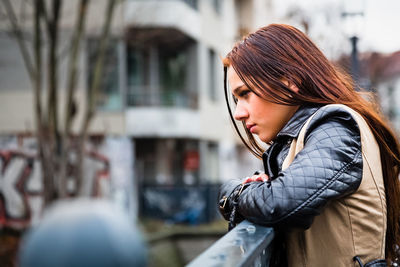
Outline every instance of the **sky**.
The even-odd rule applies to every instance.
[[[365,22],[363,35],[366,48],[370,47],[382,52],[392,52],[400,50],[400,0],[367,0],[365,15]]]
[[[348,11],[363,10],[365,16],[358,16],[358,26],[356,30],[359,40],[359,51],[373,51],[385,53],[389,53],[400,50],[400,0],[300,0],[273,0],[275,10],[281,15],[294,6],[298,6],[313,22],[313,28],[310,35],[317,39],[321,39],[320,42],[324,42],[330,44],[331,48],[324,48],[327,49],[340,49],[338,48],[332,48],[337,42],[337,47],[340,42],[336,39],[341,33],[344,37],[351,27],[355,25],[354,20],[350,19],[344,20],[340,15],[345,8]],[[326,17],[330,17],[329,21],[329,25],[326,24]]]

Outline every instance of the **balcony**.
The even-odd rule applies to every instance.
[[[125,21],[129,28],[140,28],[144,27],[165,28],[174,28],[195,39],[200,37],[201,33],[201,23],[199,14],[197,10],[198,2],[197,0],[172,0],[168,1],[162,0],[132,0],[126,3]]]
[[[136,137],[147,137],[170,138],[199,138],[201,133],[200,122],[200,115],[198,111],[186,108],[172,107],[147,106],[145,107],[128,107],[125,113],[126,131],[129,136]]]
[[[156,106],[171,107],[178,107],[196,109],[198,105],[197,94],[186,92],[175,91],[154,93],[152,92],[153,90],[148,86],[144,86],[139,89],[134,89],[128,90],[133,93],[128,93],[126,97],[126,105],[129,107],[152,107]],[[134,93],[140,91],[143,93]]]
[[[134,28],[127,31],[127,76],[126,107],[173,107],[194,109],[198,109],[198,80],[196,71],[197,57],[197,45],[195,41],[178,31],[171,29],[150,29],[146,28],[138,29]]]

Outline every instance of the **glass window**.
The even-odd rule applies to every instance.
[[[120,92],[119,79],[119,70],[120,72],[118,57],[118,40],[114,39],[109,40],[108,46],[105,53],[103,67],[103,71],[101,76],[100,87],[98,91],[97,100],[97,104],[100,109],[109,110],[122,110],[122,100]],[[97,59],[97,49],[100,42],[98,38],[90,38],[87,42],[88,68],[88,85],[89,90],[93,81],[94,75],[94,70]]]
[[[191,7],[196,10],[198,9],[198,1],[196,0],[182,0],[189,5]]]
[[[127,55],[127,106],[149,105],[149,89],[150,82],[149,73],[149,53],[147,50],[132,46],[128,46]]]
[[[209,91],[210,99],[214,101],[218,100],[217,99],[216,80],[216,56],[215,52],[211,49],[209,49],[209,54],[208,52],[209,58]]]
[[[171,45],[161,45],[144,48],[140,46],[128,46],[127,59],[127,79],[128,83],[127,90],[127,106],[175,106],[182,107],[197,108],[197,83],[194,64],[196,61],[196,56],[193,52],[195,47],[191,44]]]
[[[188,106],[187,101],[187,96],[185,88],[186,80],[186,68],[188,64],[187,60],[187,56],[185,52],[179,51],[160,51],[160,62],[159,67],[161,83],[161,88],[162,92],[161,96],[161,100],[163,104],[169,106],[173,105],[182,106]]]
[[[207,178],[209,182],[218,182],[220,177],[219,176],[219,153],[218,144],[215,142],[209,142],[207,146],[206,168],[206,176],[207,174],[206,180]]]
[[[135,167],[138,178],[143,185],[167,185],[196,184],[199,180],[199,168],[200,164],[199,159],[199,144],[198,140],[180,139],[175,139],[137,138],[135,141],[136,154],[135,152],[136,165]]]
[[[218,14],[222,14],[221,13],[222,0],[212,0],[212,3],[215,10]]]

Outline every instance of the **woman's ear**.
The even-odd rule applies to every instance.
[[[299,88],[294,84],[289,82],[288,80],[284,79],[282,79],[282,82],[294,92],[297,93],[299,92]]]
[[[298,93],[299,93],[299,89],[296,85],[292,84],[289,84],[289,87],[293,92]]]

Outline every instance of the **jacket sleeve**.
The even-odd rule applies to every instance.
[[[253,183],[239,196],[239,212],[245,218],[256,223],[277,227],[297,227],[306,228],[310,227],[314,217],[320,213],[330,200],[336,199],[355,192],[361,183],[362,175],[362,160],[360,132],[357,123],[350,114],[345,111],[337,109],[333,110],[321,108],[311,121],[306,132],[303,149],[298,153],[289,167],[278,174],[277,178],[269,182],[259,183]]]
[[[237,191],[242,183],[243,182],[239,179],[232,179],[222,184],[219,190],[219,198],[218,196],[219,201],[218,206],[219,204],[219,210],[222,216],[223,216],[225,220],[229,220],[229,217],[233,208],[232,199],[233,196],[235,191]]]

